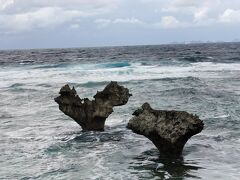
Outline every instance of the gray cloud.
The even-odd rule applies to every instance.
[[[16,46],[25,44],[31,47],[33,44],[38,46],[38,42],[60,46],[62,42],[66,46],[76,46],[80,44],[84,46],[95,45],[99,44],[104,45],[110,42],[114,44],[154,43],[161,42],[207,39],[212,40],[221,39],[232,39],[240,37],[238,30],[240,27],[240,0],[173,0],[169,1],[165,0],[0,0],[0,38],[1,42],[0,47],[4,47],[6,43],[10,47],[16,43]]]
[[[50,0],[52,1],[44,0],[0,0],[0,31],[9,33],[16,32],[20,32],[27,31],[31,30],[35,28],[43,28],[52,27],[66,23],[73,23],[81,18],[89,17],[107,13],[117,5],[118,0],[66,0]]]

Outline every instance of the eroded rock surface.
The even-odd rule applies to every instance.
[[[128,89],[121,86],[116,82],[110,82],[104,89],[104,90],[99,92],[94,96],[94,100],[90,100],[86,98],[82,99],[78,96],[73,86],[72,90],[68,85],[63,86],[60,90],[58,97],[54,99],[59,105],[59,109],[65,114],[69,116],[77,122],[81,126],[84,131],[103,131],[106,118],[113,112],[113,107],[118,106],[125,105],[128,101],[128,100],[131,95]]]
[[[134,132],[138,134],[143,135],[152,141],[153,143],[159,150],[161,155],[174,156],[180,156],[182,152],[183,148],[186,143],[192,136],[201,132],[204,126],[203,122],[199,118],[198,116],[190,114],[184,111],[176,111],[156,110],[152,109],[148,103],[144,103],[141,108],[137,110],[133,113],[134,117],[128,122],[127,128],[131,129]]]

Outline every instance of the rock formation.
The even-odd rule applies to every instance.
[[[128,122],[127,128],[131,129],[133,132],[144,136],[151,140],[158,149],[161,155],[171,157],[180,156],[182,152],[183,148],[185,144],[192,136],[201,132],[204,125],[202,121],[198,116],[190,114],[184,111],[176,111],[156,110],[152,109],[148,103],[144,103],[141,108],[137,110],[133,113],[134,117]]]
[[[70,89],[69,85],[66,85],[61,88],[59,94],[61,95],[54,99],[59,105],[59,109],[65,114],[69,116],[77,122],[81,126],[84,131],[104,131],[104,126],[106,118],[113,112],[113,107],[118,106],[125,105],[128,101],[128,100],[131,95],[128,89],[121,86],[116,83],[118,82],[110,82],[104,89],[103,91],[97,93],[92,101],[87,98],[82,99],[78,96],[76,91],[74,88]]]

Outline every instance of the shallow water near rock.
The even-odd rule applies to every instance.
[[[240,179],[240,165],[239,161],[240,143],[240,47],[240,43],[225,43],[222,44],[174,45],[123,47],[64,49],[24,50],[0,51],[0,145],[0,179],[132,179]],[[137,135],[126,129],[127,122],[132,117],[131,113],[145,102],[149,102],[154,109],[183,110],[198,115],[205,122],[205,128],[200,134],[192,137],[185,146],[182,159],[167,159],[161,156],[153,144],[145,137]],[[96,92],[103,89],[112,80],[117,81],[129,89],[133,95],[127,104],[116,108],[106,121],[106,132],[82,132],[80,126],[71,119],[58,110],[58,106],[54,101],[60,88],[67,83],[75,86],[80,97],[87,97],[91,99]]]

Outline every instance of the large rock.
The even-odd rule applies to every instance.
[[[128,122],[127,128],[131,129],[134,132],[138,134],[143,135],[152,141],[153,143],[158,149],[160,151],[160,155],[167,156],[180,156],[182,152],[183,148],[186,143],[192,136],[201,132],[204,126],[203,122],[199,118],[198,116],[190,114],[184,111],[176,111],[156,110],[152,109],[148,103],[144,103],[141,108],[137,110],[133,113],[134,117]]]
[[[73,86],[72,90],[68,85],[63,86],[60,90],[58,97],[54,99],[59,105],[59,109],[65,114],[69,116],[77,122],[81,126],[84,131],[104,131],[104,126],[106,118],[113,112],[113,107],[118,106],[125,105],[128,101],[128,100],[131,95],[128,89],[121,86],[116,83],[118,82],[110,82],[104,89],[103,91],[97,93],[92,101],[86,98],[82,99],[78,96]]]

